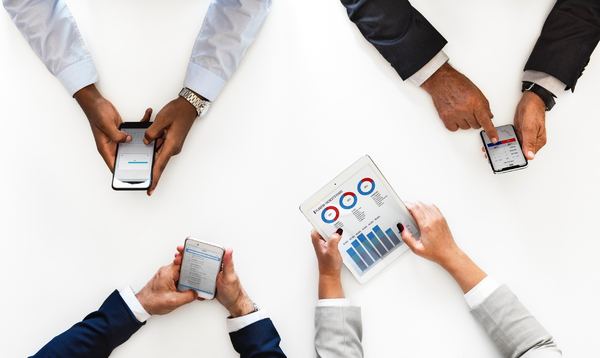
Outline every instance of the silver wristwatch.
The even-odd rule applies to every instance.
[[[184,87],[180,92],[179,95],[186,100],[195,107],[198,116],[200,116],[207,111],[210,104],[210,101],[204,99],[188,88]]]

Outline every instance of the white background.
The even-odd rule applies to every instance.
[[[255,45],[206,118],[193,125],[182,153],[171,161],[152,199],[140,192],[112,192],[111,175],[96,151],[88,123],[81,110],[39,61],[8,18],[0,15],[0,54],[2,121],[0,197],[1,335],[0,356],[11,357],[32,354],[53,337],[97,308],[113,289],[130,284],[138,290],[160,266],[170,261],[175,248],[190,234],[234,248],[236,267],[253,299],[269,311],[283,339],[282,347],[290,357],[313,357],[313,323],[317,271],[307,223],[297,208],[300,203],[361,155],[369,153],[403,199],[435,202],[446,215],[457,241],[490,274],[509,285],[555,337],[563,350],[573,357],[590,355],[590,343],[596,341],[600,299],[598,213],[600,194],[598,93],[600,80],[600,57],[596,52],[573,94],[564,92],[547,121],[549,143],[527,170],[495,176],[481,154],[478,131],[448,132],[440,122],[427,94],[402,80],[361,36],[337,0],[275,0],[271,13]],[[158,110],[179,92],[191,49],[209,1],[86,1],[68,2],[98,67],[101,91],[114,103],[125,120],[138,120],[148,105]],[[365,286],[358,285],[346,270],[343,278],[347,296],[363,308],[365,354],[369,357],[500,357],[491,342],[470,315],[458,286],[440,268],[409,253]],[[511,123],[520,92],[521,71],[553,1],[464,1],[414,0],[414,5],[445,35],[451,63],[466,74],[488,95],[497,125]],[[182,356],[236,357],[225,329],[226,312],[215,302],[191,304],[163,317],[155,317],[114,353],[114,357]]]

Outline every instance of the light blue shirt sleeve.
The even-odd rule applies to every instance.
[[[203,96],[210,101],[214,101],[218,96],[227,82],[237,69],[248,48],[254,41],[268,14],[271,4],[271,0],[213,0],[209,7],[200,31],[195,42],[184,82],[184,86]]]
[[[3,0],[3,4],[10,17],[36,54],[40,58],[51,73],[59,79],[71,96],[83,87],[98,81],[98,76],[95,66],[82,38],[78,28],[64,0]]]

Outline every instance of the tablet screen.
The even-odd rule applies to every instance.
[[[394,250],[404,245],[397,228],[397,223],[401,222],[414,233],[412,219],[406,218],[406,210],[402,205],[387,188],[378,172],[370,166],[364,166],[343,183],[336,183],[336,188],[315,207],[311,209],[309,216],[313,215],[312,222],[317,223],[319,231],[332,235],[339,227],[344,230],[340,244],[340,252],[346,256],[344,261],[353,263],[358,274],[362,275],[378,264],[383,258]]]

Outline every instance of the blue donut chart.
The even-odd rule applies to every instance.
[[[344,209],[349,210],[347,209],[352,209],[357,203],[357,197],[355,193],[351,192],[346,192],[340,197],[339,202],[340,206]],[[346,205],[345,206],[344,201],[347,197],[352,197],[353,199],[352,203],[348,205]]]
[[[357,187],[358,192],[362,195],[370,195],[375,189],[375,184],[373,179],[371,178],[366,177],[366,178],[361,179],[358,184]],[[366,191],[363,191],[361,187],[361,186],[364,182],[368,182],[371,183],[371,187],[370,190]]]
[[[321,217],[324,223],[330,224],[334,223],[339,217],[339,210],[334,206],[328,206],[323,211],[322,210]],[[335,214],[333,218],[331,219],[327,219],[326,214],[332,211],[335,213]]]

